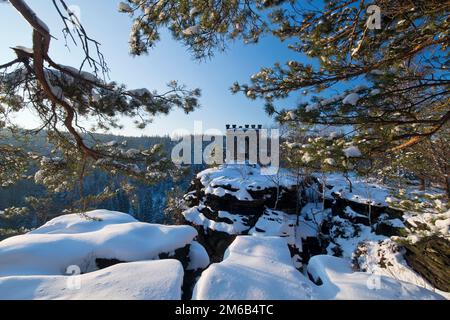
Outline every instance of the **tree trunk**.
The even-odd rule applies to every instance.
[[[322,210],[325,211],[325,193],[326,183],[326,179],[324,175],[322,177]]]
[[[447,198],[450,202],[450,177],[446,176],[445,178],[446,184],[446,190]]]
[[[424,178],[419,178],[420,184],[419,190],[421,191],[425,191],[426,189],[426,182]]]
[[[349,184],[349,192],[352,193],[352,182],[347,173],[345,173],[344,176],[347,181]]]

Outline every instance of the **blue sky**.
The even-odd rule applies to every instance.
[[[265,38],[257,45],[244,45],[239,42],[232,44],[227,52],[218,54],[211,60],[201,62],[195,61],[181,44],[172,40],[170,34],[165,34],[156,47],[147,56],[133,57],[128,54],[128,35],[130,30],[131,20],[128,16],[117,11],[118,1],[67,0],[67,5],[74,5],[80,8],[81,20],[90,35],[102,43],[102,50],[111,70],[110,74],[111,80],[126,84],[128,88],[139,88],[144,87],[164,91],[166,83],[172,80],[178,80],[192,88],[202,88],[201,109],[188,115],[180,111],[173,111],[170,115],[158,117],[144,130],[136,129],[130,119],[120,119],[125,128],[121,130],[114,130],[113,133],[136,136],[170,134],[174,129],[183,128],[193,131],[194,120],[203,121],[204,129],[213,128],[223,129],[226,123],[271,125],[272,121],[263,110],[263,100],[251,101],[241,94],[233,95],[228,88],[236,81],[243,83],[262,66],[269,66],[277,61],[284,62],[290,59],[299,59],[298,55],[287,49],[286,45],[273,38]],[[31,29],[18,13],[8,4],[0,4],[0,63],[7,62],[15,57],[10,47],[18,45],[31,47]],[[61,30],[62,23],[50,0],[29,0],[28,3],[48,25],[53,35],[59,40],[52,40],[50,53],[54,60],[61,64],[78,67],[81,62],[80,49],[70,44],[70,51],[65,47]],[[17,121],[23,126],[29,128],[37,126],[36,120],[28,113],[17,115]],[[280,102],[280,106],[287,107],[304,98],[300,95]]]

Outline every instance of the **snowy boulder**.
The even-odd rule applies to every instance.
[[[347,260],[327,255],[318,255],[311,258],[308,265],[307,272],[314,280],[318,285],[317,290],[321,299],[356,300],[375,300],[382,299],[386,300],[413,299],[443,299],[443,297],[433,292],[413,284],[400,281],[390,277],[361,272],[352,272],[351,265]]]
[[[0,242],[0,277],[16,275],[64,275],[69,266],[78,266],[83,273],[97,270],[96,259],[112,259],[129,262],[134,261],[159,259],[160,254],[171,253],[178,249],[188,246],[197,234],[196,230],[189,226],[168,226],[138,222],[132,217],[126,214],[104,210],[98,210],[85,213],[85,216],[74,214],[65,215],[55,218],[39,228],[26,234],[9,238]]]
[[[12,299],[27,300],[33,299],[92,300],[101,300],[105,299],[112,300],[118,299],[125,300],[181,300],[181,289],[183,281],[183,268],[177,260],[161,260],[159,261],[144,261],[118,264],[108,268],[81,275],[27,275],[0,277],[0,300]]]
[[[42,226],[28,233],[29,234],[72,234],[90,232],[101,230],[103,228],[108,225],[134,222],[138,222],[130,215],[122,212],[103,210],[95,210],[82,214],[70,214],[57,217],[49,221]]]
[[[293,266],[286,240],[280,237],[238,236],[228,249],[225,255],[225,259],[220,263],[213,264],[203,272],[194,289],[193,298],[197,300],[210,299],[228,300],[245,299],[259,300],[276,299],[310,299],[317,298],[314,291],[314,285],[298,271]]]

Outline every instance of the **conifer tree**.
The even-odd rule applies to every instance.
[[[67,43],[80,47],[85,56],[78,66],[65,66],[52,59],[49,49],[54,39],[53,34],[47,26],[24,0],[12,0],[1,5],[11,5],[25,20],[32,29],[32,48],[25,48],[19,44],[13,48],[17,58],[5,63],[0,63],[0,131],[20,124],[15,124],[11,114],[29,109],[38,116],[39,122],[34,130],[20,130],[19,134],[35,134],[45,130],[48,136],[48,142],[53,148],[51,155],[27,154],[20,148],[5,144],[0,137],[0,186],[7,186],[22,178],[27,172],[27,166],[32,159],[40,169],[33,178],[54,192],[73,190],[74,184],[78,183],[78,191],[83,196],[83,179],[92,169],[101,169],[111,173],[121,173],[133,178],[152,183],[174,174],[178,170],[164,154],[161,145],[146,149],[128,149],[126,145],[114,143],[103,143],[96,140],[90,132],[119,128],[118,118],[123,116],[133,118],[138,128],[144,128],[155,116],[168,113],[175,108],[179,108],[188,113],[199,107],[200,89],[189,89],[175,81],[169,82],[167,91],[162,93],[144,88],[132,90],[114,81],[107,81],[109,70],[99,42],[91,37],[85,28],[63,0],[57,0],[50,2],[61,18],[62,31]],[[94,123],[92,128],[84,128],[82,122],[87,119]],[[99,193],[99,199],[104,197],[106,193]]]
[[[161,28],[169,28],[175,38],[188,47],[196,58],[209,57],[217,51],[225,50],[229,42],[236,39],[242,40],[246,43],[256,43],[264,35],[274,36],[300,56],[297,60],[275,62],[273,66],[265,67],[252,76],[248,84],[235,83],[232,87],[232,92],[241,92],[251,99],[263,98],[266,102],[266,109],[269,114],[276,115],[278,120],[297,122],[312,126],[348,126],[354,130],[354,143],[358,148],[380,152],[401,150],[437,133],[450,120],[449,99],[449,58],[450,2],[438,0],[422,1],[401,1],[383,0],[377,1],[337,0],[320,2],[279,0],[231,1],[152,0],[148,1],[129,0],[120,4],[120,10],[132,16],[134,21],[130,41],[130,52],[137,55],[145,53],[160,39]],[[312,101],[299,104],[286,109],[277,109],[277,101],[290,96],[313,95]],[[330,96],[331,90],[338,90],[339,94]],[[288,111],[292,116],[286,120]]]

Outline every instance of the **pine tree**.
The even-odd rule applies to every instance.
[[[49,52],[53,40],[49,28],[27,4],[25,0],[12,0],[5,5],[12,5],[32,28],[33,48],[18,46],[12,48],[16,55],[16,59],[0,65],[0,132],[5,127],[14,128],[14,122],[10,115],[30,108],[38,115],[40,122],[36,124],[37,130],[21,130],[20,135],[36,134],[44,130],[48,136],[48,143],[53,149],[50,157],[40,154],[26,155],[22,149],[5,144],[0,135],[0,186],[7,186],[22,178],[31,160],[40,168],[34,177],[37,182],[44,185],[51,191],[56,193],[76,190],[84,197],[84,178],[97,168],[113,174],[120,173],[137,180],[153,183],[177,173],[178,170],[165,155],[161,146],[156,145],[145,149],[129,149],[123,144],[101,142],[89,135],[89,131],[81,125],[82,120],[88,118],[95,121],[91,131],[119,128],[118,117],[124,116],[133,118],[138,128],[144,128],[155,116],[168,113],[175,108],[179,108],[188,113],[199,107],[200,89],[189,89],[175,81],[170,82],[166,93],[159,93],[145,88],[130,90],[125,85],[112,81],[106,81],[109,70],[98,41],[90,37],[85,28],[63,0],[53,1],[53,5],[61,18],[64,36],[67,42],[80,46],[84,55],[80,67],[64,66],[53,60]],[[98,202],[104,200],[115,190],[104,190],[97,195]],[[78,208],[86,208],[88,203],[97,200],[91,196],[83,199]]]
[[[409,147],[437,133],[450,120],[449,95],[448,51],[450,23],[449,16],[450,2],[437,0],[423,1],[351,1],[339,0],[327,1],[316,6],[308,1],[266,0],[244,1],[196,1],[184,0],[144,1],[130,0],[122,5],[120,10],[132,16],[134,22],[130,41],[132,54],[143,54],[158,41],[161,28],[169,28],[174,38],[180,41],[190,49],[195,57],[199,59],[213,55],[215,51],[225,50],[229,42],[235,39],[241,39],[246,43],[256,43],[263,36],[268,34],[276,37],[300,56],[298,60],[277,62],[271,67],[265,67],[252,76],[249,84],[234,83],[232,92],[242,92],[250,99],[263,98],[266,102],[266,111],[281,121],[286,121],[286,114],[290,113],[289,121],[310,125],[349,126],[355,130],[354,139],[364,143],[368,150],[380,152],[397,150]],[[310,103],[301,103],[288,109],[277,109],[277,101],[290,95],[316,94]],[[380,9],[380,30],[374,22],[373,5]],[[331,89],[335,89],[341,93],[330,97]]]

